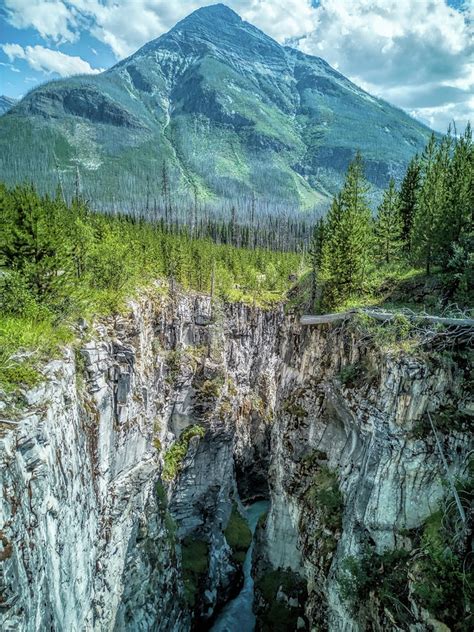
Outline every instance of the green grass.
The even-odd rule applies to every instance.
[[[55,325],[49,320],[38,320],[6,316],[8,317],[0,317],[0,388],[7,393],[12,393],[20,387],[33,387],[42,381],[41,366],[45,361],[55,357],[59,357],[61,345],[70,344],[73,339],[73,334],[70,328],[65,325],[59,326]]]
[[[126,314],[130,309],[128,300],[146,292],[150,301],[176,299],[176,293],[196,291],[209,294],[213,285],[215,303],[239,301],[267,308],[283,300],[292,282],[288,279],[299,270],[301,256],[295,253],[276,252],[262,249],[246,249],[215,243],[208,239],[192,239],[183,228],[164,229],[162,225],[136,221],[130,218],[106,216],[90,211],[84,203],[65,204],[60,197],[52,198],[42,197],[30,186],[9,189],[0,183],[0,206],[3,210],[0,243],[0,310],[3,314],[0,325],[0,388],[7,390],[35,384],[41,379],[40,364],[57,354],[61,345],[71,341],[74,336],[66,330],[80,318],[89,321],[113,314]],[[37,261],[31,258],[35,248],[42,254]],[[173,277],[173,295],[167,282]],[[170,354],[171,378],[175,368]],[[23,353],[21,361],[14,357],[17,352]]]
[[[179,438],[169,449],[164,456],[164,465],[162,473],[163,480],[168,481],[173,481],[181,471],[183,462],[187,454],[190,442],[193,437],[197,436],[201,438],[205,435],[205,429],[199,425],[194,425],[184,429]]]

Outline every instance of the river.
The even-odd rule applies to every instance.
[[[253,612],[254,590],[254,583],[251,572],[252,566],[253,540],[247,552],[243,567],[244,577],[244,581],[243,586],[239,594],[225,606],[210,629],[210,632],[253,632],[255,625],[255,616]],[[269,506],[269,501],[258,501],[245,508],[246,518],[253,535],[255,530],[259,517],[267,511]]]

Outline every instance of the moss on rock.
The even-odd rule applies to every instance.
[[[207,542],[203,540],[188,537],[183,540],[181,544],[183,579],[185,591],[185,597],[188,604],[193,608],[196,603],[196,599],[201,585],[207,576],[209,565],[209,547]]]
[[[247,552],[252,540],[252,533],[246,521],[239,511],[236,503],[233,503],[231,514],[226,528],[224,534],[227,542],[232,550],[232,557],[234,561],[240,564],[243,564]]]
[[[307,596],[306,584],[300,576],[288,569],[284,570],[277,569],[268,571],[257,577],[255,582],[257,629],[263,632],[285,632],[298,629],[298,619],[304,619],[304,606]]]
[[[182,468],[182,464],[187,454],[190,442],[193,437],[197,436],[202,438],[205,433],[205,429],[201,425],[196,424],[185,429],[181,434],[179,438],[164,455],[164,465],[162,473],[162,478],[166,481],[171,481],[178,475]]]

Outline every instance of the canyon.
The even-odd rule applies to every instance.
[[[305,327],[281,305],[271,308],[225,303],[191,292],[170,292],[158,286],[130,302],[128,311],[79,326],[79,343],[45,366],[45,382],[25,392],[21,401],[3,401],[0,412],[0,481],[3,497],[0,510],[0,628],[6,632],[165,631],[209,630],[224,607],[242,590],[244,561],[251,537],[243,519],[244,505],[267,500],[269,510],[258,519],[253,544],[254,610],[257,630],[329,630],[333,632],[373,630],[447,630],[417,599],[412,587],[416,568],[407,579],[403,608],[389,607],[374,588],[365,603],[350,603],[343,579],[350,561],[397,551],[412,552],[417,534],[451,495],[445,477],[466,478],[473,434],[462,426],[439,430],[440,443],[450,471],[446,473],[433,435],[422,420],[449,405],[473,420],[463,352],[382,350],[350,323]]]

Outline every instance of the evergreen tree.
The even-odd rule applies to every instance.
[[[414,215],[415,215],[416,199],[420,185],[420,162],[418,156],[415,156],[410,162],[400,187],[399,202],[400,212],[402,223],[402,237],[404,244],[404,248],[405,252],[410,253],[413,245],[411,244]]]
[[[12,192],[10,201],[5,210],[8,215],[5,225],[5,237],[1,242],[0,257],[4,266],[20,273],[32,294],[38,299],[49,303],[65,288],[69,281],[71,268],[67,242],[63,238],[61,222],[61,214],[64,205],[60,198],[52,199],[48,197],[41,199],[30,185],[25,187],[16,187]]]
[[[439,147],[433,134],[421,158],[421,173],[422,183],[416,199],[416,205],[414,221],[412,245],[416,261],[424,264],[427,275],[431,273],[433,265],[436,261],[440,220],[447,206],[447,168],[449,163],[450,137],[446,136]]]
[[[400,211],[399,195],[395,187],[395,182],[392,177],[389,183],[389,187],[385,192],[382,202],[379,207],[377,217],[375,223],[375,234],[378,258],[382,261],[388,264],[392,262],[400,252],[402,245],[402,236],[403,224]]]
[[[455,246],[460,243],[473,228],[474,224],[474,147],[472,141],[472,131],[469,123],[464,133],[460,138],[455,139],[453,151],[446,169],[446,202],[444,210],[440,217],[437,241],[440,262],[443,268],[446,268],[454,252]]]
[[[365,277],[367,273],[372,249],[371,214],[367,199],[369,187],[364,177],[362,158],[358,153],[347,171],[345,182],[341,193],[334,199],[327,218],[325,239],[323,246],[321,270],[326,281],[324,293],[324,303],[328,308],[347,299],[352,295],[363,290]]]
[[[313,232],[309,250],[309,253],[311,265],[311,308],[314,308],[316,303],[319,286],[319,281],[318,277],[322,262],[325,226],[324,219],[320,218],[313,228]]]

